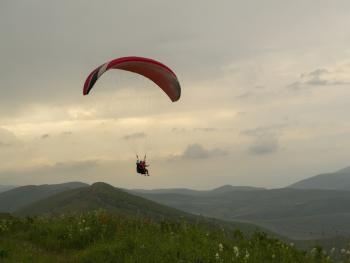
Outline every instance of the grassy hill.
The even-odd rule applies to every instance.
[[[350,190],[350,167],[348,167],[333,173],[328,173],[322,174],[309,178],[300,181],[289,186],[290,188],[303,189],[317,189],[340,190]]]
[[[229,223],[218,220],[214,220],[188,214],[129,193],[104,183],[96,183],[92,185],[65,191],[51,196],[21,208],[17,210],[15,214],[26,217],[16,218],[8,214],[0,215],[0,261],[9,262],[31,262],[35,257],[35,262],[115,262],[116,258],[122,262],[302,262],[328,262],[323,250],[317,249],[306,253],[296,250],[292,245],[288,245],[261,232],[254,232],[258,229],[253,225],[245,223]],[[216,196],[231,194],[226,191],[217,191]],[[348,240],[337,240],[341,247]],[[309,242],[304,242],[303,247],[316,244]],[[333,244],[335,239],[327,243]],[[211,198],[217,199],[212,193]],[[20,247],[27,247],[23,251]],[[32,218],[27,216],[39,216]],[[236,261],[232,261],[233,255]]]
[[[48,262],[81,263],[138,262],[142,263],[165,262],[195,262],[199,263],[222,262],[251,263],[261,262],[290,263],[294,262],[317,263],[332,263],[328,256],[334,252],[325,251],[320,248],[304,251],[297,250],[293,244],[286,244],[261,232],[256,232],[250,236],[246,236],[238,230],[233,231],[221,228],[209,228],[203,225],[194,223],[190,224],[186,221],[162,220],[153,220],[147,217],[137,217],[111,214],[101,211],[75,215],[61,215],[57,217],[15,218],[0,221],[0,261],[5,263],[16,262],[32,262],[41,263]]]
[[[187,212],[230,221],[241,221],[254,223],[269,229],[274,232],[287,236],[294,239],[310,239],[350,235],[350,205],[350,191],[316,190],[312,190],[292,189],[287,188],[283,189],[242,191],[227,191],[202,195],[191,195],[171,193],[154,194],[138,194],[146,198]]]
[[[71,189],[87,186],[88,185],[83,183],[77,182],[72,182],[68,183],[47,185],[31,185],[18,187],[5,192],[0,193],[0,212],[13,212],[19,208],[47,197],[57,193],[65,191]]]
[[[8,185],[0,185],[0,193],[10,190],[17,187],[18,186]]]
[[[104,183],[98,182],[86,187],[70,190],[53,195],[21,208],[13,213],[18,216],[54,215],[71,214],[78,214],[100,210],[119,215],[124,215],[149,218],[155,220],[167,219],[180,221],[184,220],[188,222],[204,225],[209,228],[216,227],[224,227],[228,229],[239,229],[245,234],[249,235],[258,229],[263,230],[262,228],[250,223],[240,222],[228,222],[216,219],[193,215],[146,199],[139,196],[133,195],[125,191]],[[266,232],[272,233],[266,229]]]
[[[51,214],[80,213],[102,209],[114,213],[129,215],[135,215],[157,217],[168,217],[183,216],[187,214],[184,212],[158,204],[135,195],[131,195],[124,191],[102,182],[98,182],[86,187],[79,188],[66,191],[56,194],[23,207],[15,211],[15,214],[24,216],[32,215]]]
[[[49,214],[50,215],[73,214],[79,214],[99,210],[103,210],[114,214],[149,218],[156,219],[186,220],[190,222],[195,222],[212,227],[222,226],[230,229],[234,229],[238,228],[246,234],[254,232],[258,227],[252,224],[240,222],[227,222],[209,218],[199,217],[143,198],[129,193],[123,190],[114,187],[105,183],[99,182],[89,186],[70,190],[53,195],[23,207],[13,213],[18,216],[29,216]]]

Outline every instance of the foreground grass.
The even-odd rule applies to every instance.
[[[239,231],[227,231],[221,228],[211,228],[197,224],[190,224],[186,222],[166,221],[154,221],[150,219],[111,215],[102,211],[79,215],[71,216],[3,219],[0,224],[0,262],[83,262],[87,263],[110,262],[198,262],[276,262],[280,263],[299,262],[319,263],[332,262],[329,256],[320,247],[307,252],[298,250],[291,244],[286,244],[261,232],[256,232],[247,238]],[[350,262],[344,253],[343,262]]]

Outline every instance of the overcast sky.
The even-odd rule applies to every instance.
[[[73,181],[93,182],[104,181],[119,187],[138,188],[186,187],[200,189],[212,188],[225,184],[259,186],[271,188],[282,187],[318,173],[334,171],[350,165],[350,1],[306,0],[284,1],[278,0],[176,1],[154,0],[145,1],[29,0],[0,0],[0,75],[0,184],[37,184]],[[150,81],[134,74],[120,71],[110,71],[99,80],[89,96],[82,96],[82,85],[92,69],[111,59],[131,55],[149,57],[163,62],[175,71],[182,86],[182,98],[174,104]],[[135,172],[135,152],[144,155],[147,151],[151,177],[140,177]]]

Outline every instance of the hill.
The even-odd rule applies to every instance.
[[[247,236],[238,230],[233,231],[221,228],[211,228],[198,224],[190,224],[186,221],[162,220],[150,220],[146,218],[111,214],[101,211],[76,215],[53,217],[16,218],[2,221],[0,231],[0,262],[48,262],[83,263],[92,262],[96,263],[117,262],[199,262],[203,263],[218,262],[239,262],[243,263],[254,262],[289,263],[295,262],[314,263],[329,263],[333,262],[328,256],[327,252],[320,249],[314,249],[304,252],[299,250],[292,244],[284,243],[261,232],[256,232],[251,235]],[[338,260],[347,260],[344,252]],[[106,190],[108,186],[99,185],[94,187],[102,188]]]
[[[10,190],[17,187],[18,186],[8,185],[0,185],[0,193]]]
[[[216,219],[202,217],[193,215],[177,209],[163,205],[129,193],[123,190],[114,187],[105,183],[99,182],[86,187],[65,191],[48,197],[21,208],[15,211],[13,215],[22,216],[44,215],[77,214],[100,210],[106,211],[110,213],[121,215],[151,218],[156,220],[161,219],[182,220],[199,223],[211,227],[215,227],[220,226],[229,229],[240,229],[243,233],[248,234],[252,233],[256,230],[261,228],[251,223],[237,222],[228,222]],[[270,231],[265,231],[271,233]]]
[[[248,222],[260,225],[278,234],[294,239],[310,239],[340,236],[345,236],[350,234],[350,226],[348,223],[350,220],[350,191],[320,190],[312,190],[292,189],[287,188],[283,189],[262,190],[240,191],[227,191],[215,193],[208,195],[191,195],[171,193],[155,194],[138,194],[149,199],[184,211],[189,213],[222,219],[222,220]]]
[[[98,182],[86,187],[65,191],[48,197],[21,208],[15,211],[15,214],[20,215],[60,214],[67,213],[82,213],[102,209],[114,213],[129,215],[135,215],[155,217],[178,217],[186,215],[186,213],[152,202],[141,197],[129,194],[124,191],[102,182]]]
[[[350,167],[348,167],[333,173],[328,173],[317,175],[313,177],[302,180],[293,184],[289,186],[290,188],[303,189],[317,189],[340,190],[350,190]]]
[[[52,195],[58,193],[71,189],[88,186],[87,184],[79,182],[69,182],[69,183],[46,185],[33,185],[23,186],[12,189],[5,192],[0,193],[0,212],[13,212],[19,208],[47,197]]]

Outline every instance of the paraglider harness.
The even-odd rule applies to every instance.
[[[138,154],[137,156],[136,154],[137,159],[136,163],[137,173],[142,174],[146,176],[149,176],[148,169],[146,167],[150,166],[146,164],[146,155],[144,156],[144,160],[139,160]]]

